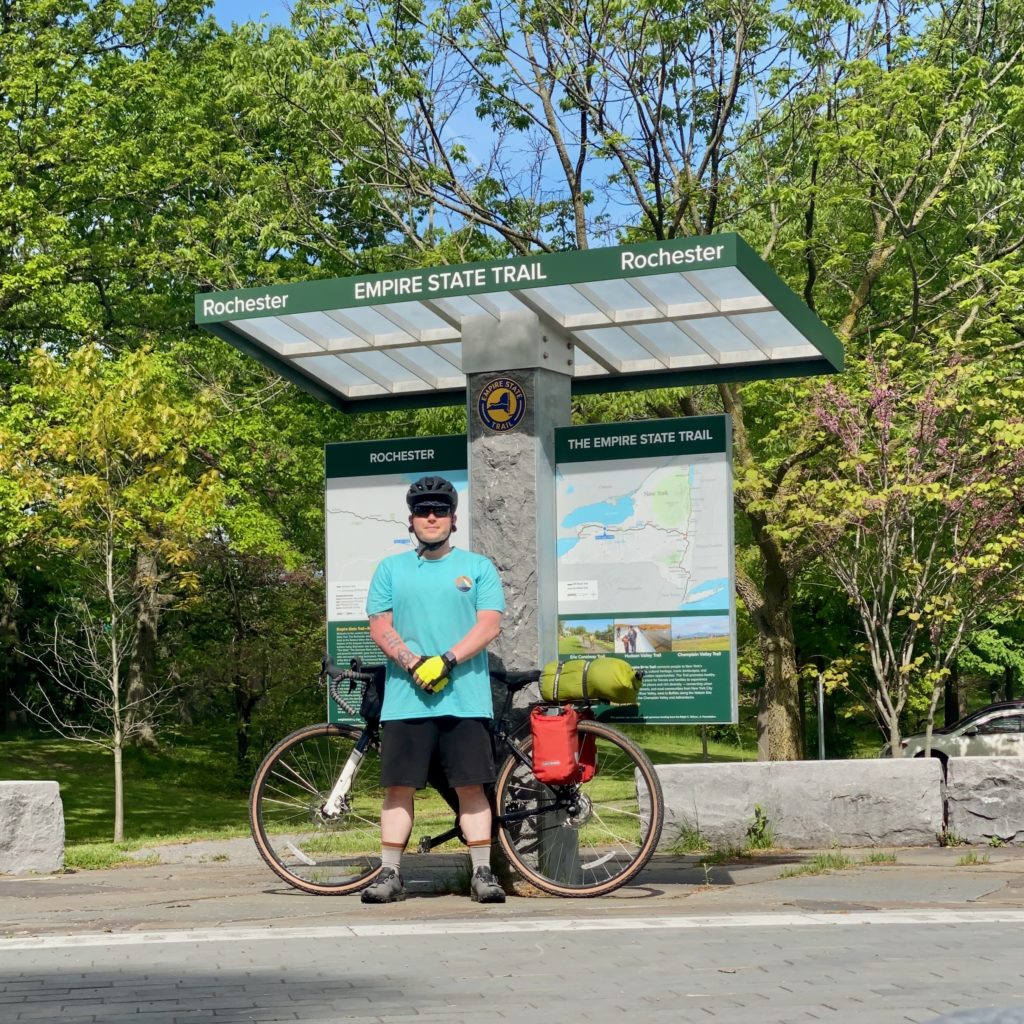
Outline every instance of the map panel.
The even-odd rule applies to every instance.
[[[409,485],[425,473],[421,470],[392,474],[326,479],[327,589],[327,621],[365,620],[365,603],[372,575],[381,559],[389,555],[411,550],[412,544],[408,526],[405,497]],[[431,470],[451,481],[458,491],[460,508],[467,507],[468,482],[467,471],[463,470]]]
[[[557,545],[560,615],[587,614],[610,608],[623,613],[651,610],[726,610],[730,607],[731,529],[732,512],[729,462],[724,453],[680,454],[597,462],[560,463],[557,479]]]

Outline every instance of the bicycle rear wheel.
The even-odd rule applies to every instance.
[[[264,861],[283,880],[305,892],[320,895],[344,895],[365,888],[380,870],[381,829],[380,818],[384,794],[380,779],[380,761],[377,743],[369,744],[341,809],[334,815],[324,813],[324,805],[363,733],[359,728],[324,723],[299,729],[278,743],[260,765],[251,788],[249,810],[252,836]]]
[[[496,785],[496,804],[499,840],[511,863],[523,877],[543,891],[563,897],[593,897],[608,894],[636,877],[650,859],[660,838],[664,816],[664,805],[660,782],[647,755],[623,734],[603,723],[585,720],[579,723],[581,743],[586,736],[596,744],[597,772],[591,780],[577,785],[550,786],[538,781],[532,771],[532,741],[528,735],[518,742],[526,763],[511,755],[500,767]]]

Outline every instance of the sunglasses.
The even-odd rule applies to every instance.
[[[441,503],[432,502],[416,503],[412,508],[412,515],[419,517],[426,517],[432,514],[438,518],[448,518],[451,514],[451,509],[449,505]]]

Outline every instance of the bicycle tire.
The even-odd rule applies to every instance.
[[[362,732],[358,727],[324,723],[300,728],[280,741],[268,754],[257,771],[250,791],[249,812],[251,834],[262,858],[275,874],[293,887],[314,895],[346,895],[370,885],[380,870],[381,831],[380,820],[384,791],[380,783],[379,748],[373,743],[366,751],[347,800],[347,808],[335,818],[326,819],[321,809]]]
[[[549,786],[538,781],[532,771],[532,739],[527,735],[518,742],[524,761],[511,754],[501,765],[496,782],[496,805],[499,841],[513,867],[523,878],[545,892],[562,897],[583,898],[605,895],[632,881],[651,859],[660,838],[664,817],[664,801],[659,781],[649,757],[625,735],[604,723],[584,720],[579,723],[581,739],[589,733],[597,747],[597,771],[592,779],[574,786]]]

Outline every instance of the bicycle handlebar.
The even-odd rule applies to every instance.
[[[348,694],[352,693],[357,683],[364,683],[364,688],[374,685],[380,686],[383,682],[386,671],[385,664],[364,666],[360,658],[352,658],[349,669],[343,669],[334,664],[333,659],[328,655],[322,659],[319,680],[328,679],[329,692],[333,700],[346,712],[355,717],[360,717],[360,713],[346,700],[337,684],[347,680],[349,684]],[[494,668],[490,670],[491,679],[504,685],[508,688],[510,699],[511,694],[540,679],[542,672],[538,669],[517,672]]]
[[[328,654],[322,660],[318,681],[328,680],[328,690],[332,699],[344,712],[354,717],[362,717],[363,698],[372,685],[380,686],[383,682],[386,666],[382,665],[363,666],[361,659],[352,658],[350,669],[342,669],[336,666]],[[358,700],[359,708],[353,707],[345,698],[339,684],[343,679],[349,682],[348,693],[352,695],[357,683],[362,683],[363,687]]]
[[[321,668],[321,677],[325,675],[334,681],[345,680],[356,682],[371,683],[386,670],[384,665],[363,666],[361,660],[357,658],[352,659],[351,669],[342,669],[335,665],[332,658],[328,655],[322,659]]]
[[[372,682],[386,669],[386,665],[376,665],[364,666],[359,658],[352,659],[351,669],[340,669],[329,655],[322,658],[321,675],[325,675],[334,680],[347,680],[368,683]],[[489,673],[494,680],[509,685],[523,685],[540,680],[542,673],[540,669],[524,671],[510,671],[494,668]]]

